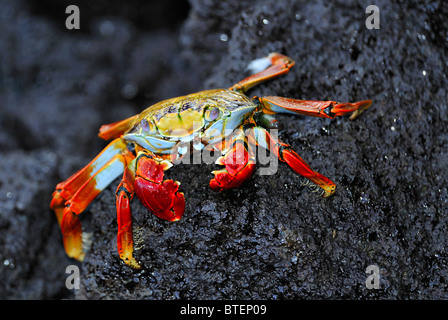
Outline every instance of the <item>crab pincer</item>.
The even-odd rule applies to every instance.
[[[225,166],[225,168],[211,172],[216,176],[210,181],[210,188],[217,191],[222,191],[224,190],[238,187],[247,180],[254,174],[256,168],[256,164],[254,155],[243,136],[243,138],[233,144],[233,147],[224,155],[217,159],[216,164],[223,165]]]
[[[185,203],[184,194],[178,191],[180,183],[172,180],[163,180],[164,175],[164,171],[170,168],[172,164],[166,160],[159,161],[142,152],[137,158],[136,163],[136,174],[134,186],[137,197],[140,199],[145,207],[157,216],[168,221],[175,221],[181,218],[185,209]]]

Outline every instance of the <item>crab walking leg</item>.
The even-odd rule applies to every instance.
[[[240,91],[244,93],[254,86],[260,83],[268,80],[288,73],[290,69],[294,66],[295,62],[290,58],[286,56],[282,55],[278,53],[271,53],[266,57],[254,60],[249,64],[248,69],[258,73],[256,73],[246,78],[230,87],[229,90]]]
[[[326,197],[331,196],[335,191],[336,185],[331,180],[319,173],[312,170],[310,166],[291,148],[291,146],[283,142],[269,133],[266,129],[259,127],[255,127],[253,130],[254,137],[258,145],[268,149],[272,152],[282,161],[287,163],[295,172],[311,181],[324,190],[323,196]]]
[[[360,114],[371,106],[372,102],[371,100],[366,100],[353,103],[343,103],[332,101],[300,100],[275,96],[266,96],[264,97],[254,97],[259,100],[263,108],[263,112],[268,114],[283,113],[299,114],[308,116],[328,118],[332,119],[338,116],[342,116],[351,113],[350,120],[353,120],[360,115]]]
[[[236,134],[229,143],[230,147],[222,152],[225,154],[216,160],[216,164],[222,165],[226,168],[212,172],[215,176],[210,182],[211,189],[219,191],[239,187],[241,184],[252,176],[256,167],[255,154],[242,130],[240,130],[240,133]]]
[[[133,170],[130,169],[130,164],[135,157],[131,152],[123,152],[126,163],[122,180],[117,188],[116,195],[117,221],[118,228],[117,237],[117,247],[120,258],[134,269],[140,269],[141,267],[137,261],[133,256],[133,244],[132,221],[132,217],[130,203],[134,195],[134,186],[135,176]]]
[[[65,203],[65,207],[63,211],[61,222],[61,228],[65,249],[68,256],[76,259],[82,261],[85,255],[85,248],[83,248],[83,236],[81,224],[79,217],[78,217],[98,194],[123,172],[125,163],[124,156],[120,153],[113,157],[80,187],[72,197]]]
[[[84,259],[86,250],[83,248],[82,229],[81,223],[79,217],[73,213],[68,210],[64,210],[64,212],[61,223],[61,230],[63,238],[63,242],[66,253],[68,257],[83,261]]]
[[[82,185],[94,175],[110,160],[116,155],[120,153],[121,151],[126,149],[126,145],[122,139],[115,139],[86,166],[74,174],[69,178],[63,182],[59,183],[56,187],[52,200],[49,207],[56,212],[55,213],[60,226],[61,224],[62,217],[66,201],[70,200],[76,192],[80,189]]]
[[[132,124],[139,115],[139,114],[133,116],[126,119],[109,124],[102,125],[99,130],[98,136],[103,139],[105,140],[109,140],[115,138],[119,138]]]

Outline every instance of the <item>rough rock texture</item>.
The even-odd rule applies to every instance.
[[[447,299],[448,148],[447,71],[448,7],[441,1],[419,4],[408,2],[377,2],[381,12],[381,30],[368,30],[365,25],[367,2],[284,1],[236,2],[190,0],[191,9],[159,28],[145,25],[127,10],[111,10],[101,17],[105,9],[90,9],[93,13],[79,31],[67,31],[57,14],[34,8],[28,2],[6,1],[0,2],[0,102],[1,145],[0,210],[1,249],[0,256],[0,298],[20,298],[249,299]],[[213,87],[227,87],[245,76],[247,63],[276,50],[296,59],[296,65],[288,75],[255,88],[249,95],[276,95],[306,99],[352,101],[370,98],[375,104],[355,122],[344,118],[330,120],[305,117],[279,116],[286,126],[281,136],[317,171],[332,179],[338,186],[335,195],[327,199],[317,198],[285,164],[279,164],[278,173],[266,177],[257,174],[241,188],[217,194],[209,189],[211,165],[176,165],[166,176],[179,181],[187,199],[185,217],[173,224],[151,215],[136,199],[132,204],[137,254],[145,269],[135,272],[121,262],[116,251],[115,182],[97,198],[82,217],[87,230],[94,233],[92,246],[81,268],[81,287],[74,294],[65,288],[65,267],[76,263],[65,257],[56,221],[47,207],[55,184],[83,165],[105,145],[95,135],[100,124],[124,118],[161,99]],[[381,270],[380,289],[366,289],[367,266],[376,265]]]

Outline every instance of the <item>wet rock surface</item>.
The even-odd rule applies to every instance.
[[[231,2],[190,0],[177,15],[157,26],[145,24],[133,10],[145,12],[140,6],[121,8],[112,0],[107,8],[79,6],[90,15],[82,20],[81,31],[67,31],[64,25],[64,5],[59,13],[37,8],[29,2],[7,1],[0,2],[0,126],[0,231],[0,270],[0,298],[157,299],[447,299],[448,146],[447,69],[448,6],[441,1],[424,4],[379,2],[381,29],[369,31],[365,25],[367,3],[280,1],[266,0],[253,7],[250,1]],[[302,179],[281,162],[275,175],[256,175],[239,189],[217,193],[207,187],[214,165],[177,165],[165,173],[167,177],[179,181],[186,198],[186,212],[181,220],[171,224],[150,214],[136,198],[132,203],[136,253],[144,268],[135,272],[121,262],[116,249],[115,190],[118,180],[96,198],[82,217],[86,230],[93,233],[93,243],[82,265],[65,257],[58,225],[48,206],[54,186],[88,162],[106,144],[96,137],[99,125],[124,118],[159,100],[208,88],[229,86],[246,76],[246,64],[273,51],[283,52],[297,62],[289,74],[255,88],[248,95],[275,95],[305,99],[349,101],[373,99],[373,106],[354,122],[342,117],[332,120],[293,116],[278,116],[285,128],[280,135],[316,170],[337,183],[336,195],[323,200],[300,183]],[[80,266],[81,288],[73,292],[65,288],[65,268],[72,263]],[[366,289],[367,266],[374,265],[380,268],[380,289]]]

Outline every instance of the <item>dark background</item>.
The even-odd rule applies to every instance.
[[[448,7],[443,1],[374,1],[220,1],[216,0],[166,1],[45,1],[1,0],[0,11],[0,299],[102,299],[106,298],[163,299],[447,299],[448,152],[447,73]],[[135,200],[132,205],[136,238],[136,255],[145,268],[137,273],[121,262],[116,251],[115,183],[102,193],[82,216],[85,229],[93,233],[93,245],[82,264],[66,258],[59,228],[49,205],[55,185],[86,164],[107,144],[96,137],[99,125],[125,118],[160,100],[214,87],[228,87],[248,74],[244,70],[249,62],[276,50],[295,59],[297,65],[285,76],[257,87],[248,95],[276,95],[305,99],[348,101],[373,99],[373,106],[354,122],[344,118],[332,120],[279,115],[285,126],[282,136],[316,170],[337,183],[336,194],[328,199],[317,198],[286,165],[280,164],[277,174],[270,176],[256,175],[241,188],[218,194],[208,188],[212,167],[204,165],[176,165],[166,175],[181,182],[187,205],[184,217],[174,224],[159,220]],[[65,287],[65,268],[72,263],[80,266],[81,288],[72,292]],[[81,30],[65,29],[65,7],[71,3],[80,6]],[[380,30],[367,30],[365,7],[375,3],[381,10]],[[381,268],[380,289],[367,290],[365,283],[369,264]]]

